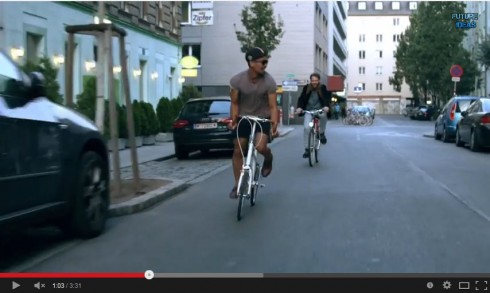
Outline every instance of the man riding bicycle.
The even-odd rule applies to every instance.
[[[273,156],[271,150],[267,145],[270,139],[269,135],[277,136],[277,127],[278,115],[276,93],[277,86],[275,81],[271,75],[265,71],[268,61],[269,56],[267,50],[257,47],[249,49],[246,53],[245,58],[248,65],[248,69],[237,74],[231,78],[230,82],[231,110],[232,122],[230,126],[234,131],[234,137],[238,135],[239,139],[234,139],[234,150],[232,162],[235,182],[229,196],[231,198],[237,198],[237,186],[243,161],[241,150],[247,149],[248,141],[251,131],[251,126],[248,120],[241,121],[239,125],[240,116],[245,115],[251,115],[272,120],[272,128],[271,123],[261,122],[261,127],[256,127],[255,143],[257,151],[264,156],[264,161],[262,171],[262,176],[267,177],[272,170],[272,164]]]
[[[325,85],[320,83],[320,76],[317,72],[310,75],[310,83],[304,87],[300,96],[298,99],[297,105],[296,114],[304,114],[304,145],[305,151],[302,158],[308,158],[309,154],[308,143],[308,138],[310,129],[308,124],[314,119],[312,115],[303,111],[304,110],[310,111],[313,110],[323,109],[324,113],[320,115],[320,141],[323,145],[327,143],[327,139],[325,135],[327,120],[326,114],[329,110],[332,97],[332,92],[328,91]]]

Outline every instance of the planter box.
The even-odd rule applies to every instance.
[[[135,137],[135,142],[136,148],[141,147],[143,144],[143,137],[139,136]],[[129,142],[129,138],[126,143],[126,147],[129,148],[130,148]]]
[[[126,148],[127,143],[127,139],[123,139],[122,138],[118,139],[118,150],[122,150]],[[107,146],[109,151],[112,151],[112,143],[110,138],[107,142]]]
[[[160,133],[157,135],[156,136],[156,141],[159,142],[169,142],[173,141],[173,134],[172,132],[169,132],[165,133]]]
[[[150,135],[148,136],[144,136],[142,142],[143,145],[154,145],[156,142],[155,136],[154,135]]]

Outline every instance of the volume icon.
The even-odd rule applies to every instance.
[[[38,282],[34,284],[34,286],[35,288],[40,289],[40,282]]]

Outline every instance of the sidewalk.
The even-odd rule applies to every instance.
[[[153,179],[163,179],[170,182],[157,189],[142,195],[136,195],[129,199],[115,204],[111,204],[109,211],[109,217],[113,217],[131,214],[142,211],[162,201],[171,197],[184,190],[191,185],[183,181],[177,180],[169,180],[166,178],[150,178]],[[139,164],[157,160],[167,160],[175,157],[174,146],[173,141],[168,141],[164,142],[159,142],[152,146],[144,146],[137,148],[138,158]],[[120,163],[121,168],[130,167],[131,165],[131,156],[129,148],[124,150],[119,151]],[[285,126],[281,126],[279,129],[279,136],[283,137],[293,131],[295,127]],[[112,153],[110,153],[111,172],[113,170],[112,165]],[[271,143],[274,144],[275,140]]]
[[[160,160],[158,161],[170,159],[175,157],[174,144],[172,140],[169,140],[164,142],[158,142],[154,145],[150,146],[144,146],[137,148],[137,152],[138,162],[140,164],[151,161]],[[131,156],[130,149],[119,150],[120,164],[120,168],[131,167]],[[281,137],[285,136],[295,128],[288,126],[283,126],[278,129]],[[112,160],[112,152],[110,152],[110,170],[113,171]]]

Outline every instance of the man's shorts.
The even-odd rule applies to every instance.
[[[238,137],[248,139],[251,133],[253,122],[246,119],[242,119],[237,126],[233,131],[233,134],[235,138],[237,135],[237,130],[238,132]],[[269,141],[271,138],[271,123],[269,122],[259,122],[259,124],[263,127],[259,127],[259,125],[256,125],[255,133],[257,133],[261,131],[265,134],[269,136]]]

